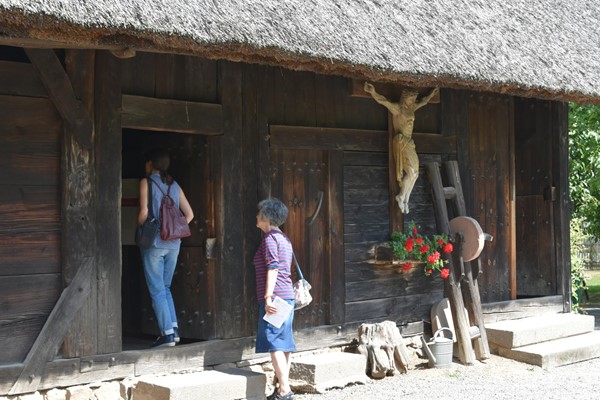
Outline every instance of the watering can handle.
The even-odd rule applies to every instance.
[[[434,339],[440,336],[438,335],[440,334],[445,330],[451,333],[451,339],[454,340],[454,334],[452,330],[448,328],[444,327],[439,329],[434,333],[433,337]]]

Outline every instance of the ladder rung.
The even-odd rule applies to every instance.
[[[445,199],[448,200],[454,199],[456,197],[457,193],[455,187],[444,187],[443,190]]]

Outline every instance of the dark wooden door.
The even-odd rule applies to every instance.
[[[273,149],[271,153],[272,167],[272,195],[282,200],[289,208],[289,217],[282,230],[291,238],[296,256],[306,279],[311,283],[313,300],[310,306],[295,313],[295,329],[327,324],[330,319],[330,266],[329,214],[329,167],[327,151],[319,150]],[[297,277],[293,266],[295,282]]]
[[[516,180],[515,184],[516,194],[516,262],[517,297],[530,297],[557,294],[557,266],[555,252],[555,233],[553,209],[556,191],[553,187],[552,162],[552,139],[549,114],[549,103],[530,99],[516,99],[515,104],[515,162]]]
[[[206,137],[201,135],[124,130],[124,177],[131,175],[135,171],[139,176],[139,168],[144,167],[140,157],[149,148],[162,147],[168,150],[171,158],[169,171],[184,191],[194,212],[194,219],[190,224],[192,236],[183,239],[171,288],[177,314],[181,337],[185,339],[210,339],[215,337],[214,304],[214,266],[206,257],[206,244],[208,238],[214,236],[213,195],[209,157],[210,153]],[[124,300],[124,317],[134,321],[124,320],[126,334],[134,335],[138,333],[153,335],[158,333],[158,329],[144,277],[138,249],[134,246],[126,246],[123,250],[124,256],[123,296]]]

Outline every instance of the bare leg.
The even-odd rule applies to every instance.
[[[409,211],[409,199],[415,183],[418,178],[419,159],[415,149],[414,142],[411,141],[406,147],[403,156],[404,160],[404,175],[400,189],[400,194],[396,197],[401,211],[406,215]]]
[[[291,391],[289,384],[290,357],[290,352],[275,351],[270,353],[272,362],[279,385],[279,394],[285,394]]]

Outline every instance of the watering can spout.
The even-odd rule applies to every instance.
[[[436,363],[436,359],[431,350],[429,347],[429,344],[428,344],[423,336],[421,336],[422,347],[426,354],[431,364],[435,364]]]

